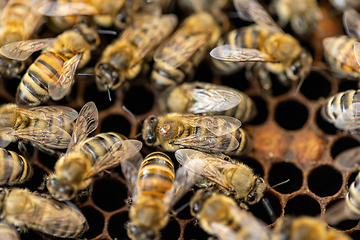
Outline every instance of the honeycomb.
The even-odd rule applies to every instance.
[[[272,94],[265,94],[255,76],[253,82],[246,81],[243,70],[227,77],[208,70],[211,66],[209,57],[198,67],[194,80],[226,85],[247,93],[255,101],[259,113],[251,122],[243,125],[253,140],[253,150],[245,156],[234,158],[247,164],[271,186],[288,179],[291,181],[266,192],[265,196],[269,201],[278,220],[286,215],[306,215],[323,217],[327,208],[345,196],[351,183],[355,178],[357,171],[345,172],[333,165],[333,159],[344,150],[360,145],[348,132],[338,130],[323,120],[319,112],[326,98],[340,91],[358,88],[357,82],[337,78],[323,63],[321,40],[326,37],[344,34],[341,18],[341,14],[336,14],[334,9],[324,0],[319,2],[324,14],[324,19],[319,26],[321,33],[303,37],[297,36],[289,29],[284,30],[295,35],[312,53],[314,57],[313,70],[302,86],[299,93],[295,95],[296,83],[286,86],[281,85],[276,78],[272,76],[273,85]],[[70,95],[58,102],[48,101],[49,105],[65,105],[79,110],[87,101],[94,101],[99,110],[99,126],[93,134],[111,131],[118,132],[130,138],[138,138],[137,134],[141,131],[140,123],[151,114],[159,114],[158,103],[158,96],[149,83],[149,73],[151,65],[145,67],[141,75],[125,86],[112,92],[112,102],[108,98],[108,94],[97,92],[94,77],[77,76],[75,84]],[[90,228],[80,239],[128,239],[124,226],[128,219],[127,190],[120,166],[118,167],[105,174],[94,178],[90,188],[90,193],[85,193],[74,201],[88,220]],[[162,232],[162,239],[205,239],[209,237],[198,225],[190,214],[188,206],[175,217],[172,217],[167,226]],[[57,159],[28,146],[31,157],[30,162],[34,168],[34,174],[31,180],[19,186],[28,188],[37,192],[44,181],[44,177],[52,172]],[[19,81],[15,79],[5,79],[0,82],[0,103],[14,102],[15,91]],[[347,233],[355,239],[360,239],[360,222],[347,220],[333,227]],[[261,202],[250,207],[250,211],[273,228],[274,222],[269,216]],[[21,235],[21,239],[56,239],[30,230]],[[97,59],[103,49],[113,38],[102,35],[102,43],[92,59]],[[175,210],[189,201],[194,192],[189,192],[176,204]],[[250,24],[233,17],[232,21],[233,29]],[[155,149],[144,146],[141,151],[144,157]],[[16,143],[12,143],[8,148],[19,153]],[[51,33],[45,28],[39,35],[48,37]],[[121,107],[126,106],[138,119],[133,117]],[[173,153],[167,153],[176,163]],[[235,11],[231,6],[227,11]],[[89,66],[93,66],[96,62],[91,62]]]

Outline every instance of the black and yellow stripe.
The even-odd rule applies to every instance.
[[[1,221],[0,224],[0,239],[9,240],[20,240],[19,234],[18,233],[15,228],[6,222],[5,221]]]
[[[31,165],[26,161],[24,157],[12,151],[11,151],[4,149],[0,149],[0,183],[1,185],[5,184],[9,184],[10,185],[23,183],[31,177],[33,172],[32,169]]]

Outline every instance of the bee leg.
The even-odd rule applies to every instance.
[[[30,154],[29,154],[25,145],[25,142],[23,141],[19,141],[18,144],[18,148],[21,153],[25,158],[26,159],[30,159]]]
[[[254,65],[254,63],[247,63],[245,66],[245,76],[248,81],[251,82],[253,78],[252,68]]]
[[[285,86],[289,86],[290,81],[288,81],[286,75],[285,76],[284,72],[282,72],[277,75],[277,76],[279,80],[281,83],[282,84]]]
[[[42,145],[38,144],[36,144],[35,147],[36,147],[41,151],[51,155],[54,155],[59,157],[63,154],[62,153],[53,149],[51,149]]]
[[[260,83],[262,87],[267,93],[271,93],[272,85],[271,79],[268,72],[265,68],[261,68],[258,73],[259,78],[260,82]]]

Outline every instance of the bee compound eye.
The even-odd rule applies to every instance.
[[[134,225],[130,225],[130,232],[134,235],[138,234],[139,230],[139,227],[138,227]]]
[[[252,192],[248,194],[247,197],[248,201],[250,202],[254,202],[256,198],[256,193],[254,192]]]
[[[200,211],[202,207],[202,202],[200,201],[196,201],[193,206],[192,210],[196,215],[199,211],[200,213]]]
[[[60,188],[61,184],[60,181],[59,181],[55,178],[50,178],[49,181],[49,186],[51,186],[51,187],[56,189]]]

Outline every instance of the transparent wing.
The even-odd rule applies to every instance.
[[[179,167],[177,171],[176,171],[174,183],[173,188],[166,192],[164,198],[164,202],[166,207],[164,212],[166,213],[184,196],[190,189],[195,183],[197,180],[197,176],[191,171],[184,167]]]
[[[262,6],[258,1],[254,0],[234,0],[234,5],[240,17],[241,18],[246,21],[252,21],[259,25],[260,26],[264,27],[269,28],[271,32],[283,34],[284,32],[271,17],[269,14]]]
[[[211,133],[217,136],[221,136],[236,131],[241,125],[241,121],[233,117],[227,116],[208,116],[186,115],[182,115],[184,121],[194,127],[204,127]]]
[[[95,161],[95,162],[87,177],[85,178],[89,178],[100,173],[101,172],[107,169],[109,169],[115,167],[120,164],[120,162],[124,161],[134,156],[140,151],[142,147],[142,143],[140,141],[136,140],[124,140],[120,142],[116,142],[108,152],[104,155]]]
[[[360,128],[360,102],[353,102],[348,108],[344,109],[342,109],[341,114],[338,115],[334,122],[335,127],[345,130],[352,130]]]
[[[208,34],[204,34],[190,35],[185,31],[181,28],[172,35],[172,37],[158,48],[157,49],[154,55],[154,62],[162,62],[166,63],[166,67],[171,69],[172,68],[176,68],[180,66],[190,58],[199,48],[205,44],[209,36]]]
[[[201,136],[200,134],[193,135],[175,140],[173,143],[175,145],[179,145],[183,147],[184,148],[194,148],[209,151],[229,152],[234,150],[238,148],[239,147],[239,143],[237,139],[232,135],[231,134],[227,134],[220,136],[216,136],[210,133]]]
[[[50,126],[47,128],[37,128],[29,127],[22,129],[17,130],[13,130],[7,133],[9,134],[19,138],[43,145],[50,148],[57,149],[63,149],[67,148],[71,139],[71,136],[63,129],[59,127],[55,126]]]
[[[14,129],[9,127],[5,127],[7,128],[1,128],[0,131],[0,146],[1,148],[5,148],[11,143],[11,139],[8,138],[8,135],[12,132],[13,132]]]
[[[40,4],[40,1],[36,2],[36,0],[33,6],[32,4],[31,10],[31,14],[27,14],[27,16],[24,21],[25,37],[25,39],[29,39],[33,34],[35,32],[45,23],[45,18],[38,12],[38,8],[37,4]]]
[[[334,160],[335,161],[335,165],[342,167],[349,168],[359,167],[360,159],[360,147],[356,147],[344,151],[342,152],[338,155],[336,157]]]
[[[210,52],[210,56],[211,56],[216,59],[224,61],[235,62],[277,62],[277,60],[271,57],[271,56],[256,49],[247,48],[243,48],[237,47],[233,45],[226,44],[226,45],[216,47]]]
[[[189,110],[190,112],[195,114],[209,112],[218,112],[230,109],[238,105],[242,101],[242,97],[235,92],[231,90],[213,89],[199,89],[195,88],[190,90],[189,90],[194,98],[195,102]]]
[[[175,152],[175,156],[178,162],[196,174],[218,184],[222,187],[226,189],[230,189],[230,186],[218,168],[236,168],[236,165],[221,159],[211,154],[207,154],[200,151],[189,149],[180,149]]]
[[[74,82],[76,69],[82,57],[82,54],[77,54],[66,62],[65,63],[62,69],[55,74],[52,78],[48,85],[48,90],[50,97],[54,100],[59,100],[63,98],[70,90]]]
[[[344,26],[346,31],[349,36],[354,37],[359,39],[360,37],[360,14],[354,9],[347,9],[346,11],[345,9],[343,16],[343,20]]]
[[[23,108],[17,108],[17,111],[27,115],[31,118],[37,119],[41,119],[47,121],[49,124],[59,126],[63,126],[74,121],[77,117],[78,115],[77,111],[69,107],[63,106],[39,106],[41,107]]]
[[[144,159],[140,152],[136,154],[136,155],[130,158],[123,161],[121,161],[121,166],[124,177],[126,181],[128,190],[134,202],[137,196],[136,187],[136,183],[138,176],[138,171]]]
[[[75,124],[71,140],[68,147],[67,153],[73,149],[76,145],[77,144],[82,141],[92,132],[97,128],[99,120],[98,119],[98,111],[94,102],[87,102],[82,108],[75,123]]]
[[[54,38],[49,38],[45,39],[41,39],[27,40],[15,42],[10,43],[5,45],[0,48],[0,54],[8,58],[23,61],[27,59],[33,52],[38,51],[54,43],[58,39]]]
[[[41,6],[38,11],[42,14],[51,17],[60,17],[76,15],[93,15],[100,14],[100,12],[93,6],[89,4],[81,2],[67,2],[53,1],[49,1]]]
[[[146,15],[133,21],[138,22],[140,27],[140,22],[142,22],[141,27],[147,30],[147,37],[143,39],[139,42],[137,51],[131,64],[133,66],[140,62],[147,54],[157,46],[165,39],[167,38],[177,25],[177,16],[173,14],[169,14],[159,17],[148,15]],[[147,24],[149,26],[143,26]]]

